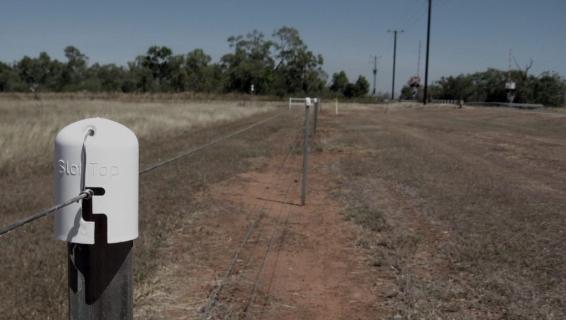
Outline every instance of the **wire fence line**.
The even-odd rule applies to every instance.
[[[261,260],[260,266],[255,276],[253,286],[248,299],[243,309],[244,319],[248,319],[251,313],[250,311],[256,299],[261,277],[265,269],[269,256],[273,250],[275,241],[277,234],[280,234],[279,240],[280,242],[276,249],[277,253],[272,272],[274,273],[277,266],[280,252],[282,248],[285,234],[288,226],[291,210],[289,206],[287,207],[285,217],[283,217],[284,211],[284,206],[280,204],[278,215],[279,217],[269,239],[266,250]],[[283,197],[283,203],[287,203],[289,200],[290,191],[293,184],[293,179],[288,184]],[[269,294],[272,284],[272,279],[268,286],[269,290],[265,291],[269,298]],[[309,147],[314,141],[314,137],[308,140]],[[304,175],[301,179],[305,179]],[[300,132],[298,136],[302,135]],[[314,109],[313,112],[317,112]],[[300,128],[304,130],[304,127]]]
[[[275,238],[279,228],[281,230],[281,234],[283,235],[287,226],[288,221],[290,213],[288,209],[286,216],[284,221],[282,217],[278,220],[277,225],[274,229],[269,239],[267,247],[262,259],[260,267],[257,272],[255,277],[253,287],[250,296],[245,305],[243,309],[244,314],[246,319],[250,313],[249,311],[252,305],[255,301],[259,284],[260,279],[265,267],[268,258],[272,250]],[[289,194],[293,184],[291,180],[288,185],[283,198],[283,202],[288,201]],[[283,206],[280,206],[280,215],[283,210]]]
[[[243,133],[249,130],[274,119],[278,117],[287,112],[287,110],[284,110],[268,118],[259,121],[248,126],[226,135],[216,138],[209,142],[205,144],[195,147],[172,158],[165,160],[159,162],[149,166],[140,171],[140,175],[143,175],[156,169],[178,160],[182,158],[187,157],[210,146],[214,145],[233,137]]]
[[[143,175],[161,167],[191,155],[197,152],[241,134],[276,118],[288,112],[288,110],[284,110],[270,117],[263,119],[243,128],[222,136],[216,138],[204,144],[195,147],[168,159],[158,162],[140,170],[139,175]],[[43,209],[36,213],[31,214],[24,218],[15,222],[0,228],[0,237],[18,228],[54,213],[63,208],[83,199],[88,198],[89,192],[83,191],[76,196],[64,202],[55,205],[49,208]]]
[[[259,284],[267,262],[267,260],[274,247],[277,233],[278,234],[284,235],[288,222],[290,209],[289,209],[285,218],[282,217],[278,219],[273,228],[273,230],[269,236],[266,248],[263,254],[259,258],[259,265],[252,279],[248,279],[252,282],[252,287],[242,311],[241,317],[248,318],[250,309],[256,297]],[[295,141],[276,172],[282,173],[285,167],[287,160],[292,153],[296,151],[297,147],[302,144],[301,141],[303,137],[304,126],[301,125]],[[286,184],[286,188],[283,190],[283,198],[282,203],[292,204],[287,202],[289,198],[290,192],[293,185],[296,180],[292,179]],[[279,178],[280,181],[284,181],[285,175],[281,175]],[[283,213],[283,206],[281,206],[279,210],[279,215]],[[244,278],[243,273],[238,273],[238,278]],[[227,277],[220,283],[222,284],[227,282]],[[249,261],[244,265],[248,266],[251,262]],[[210,315],[204,318],[205,319],[210,319]],[[280,187],[283,189],[283,183]],[[271,203],[271,207],[275,204]]]
[[[202,313],[202,318],[207,320],[212,318],[221,292],[230,277],[233,273],[237,262],[240,258],[242,252],[248,243],[253,233],[258,227],[265,215],[265,201],[262,206],[257,205],[252,208],[247,216],[251,216],[253,212],[257,212],[255,217],[248,227],[245,235],[238,247],[234,251],[232,258],[229,262],[223,275],[217,286],[209,294],[207,303]],[[292,141],[291,145],[280,164],[276,170],[276,174],[281,173],[293,152],[295,151],[302,132],[302,126],[301,126]],[[285,200],[292,184],[292,183],[290,183],[285,193]],[[278,183],[281,182],[283,176],[279,176],[277,181],[274,182]],[[257,287],[257,279],[254,279],[254,287]],[[272,191],[275,188],[271,188]],[[239,276],[243,276],[240,273]]]
[[[76,202],[89,197],[89,195],[86,191],[79,194],[79,195],[64,202],[56,205],[52,207],[42,210],[29,216],[25,218],[15,222],[0,229],[0,236],[1,236],[20,227],[36,220],[44,217]]]

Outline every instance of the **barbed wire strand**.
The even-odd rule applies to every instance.
[[[274,119],[289,111],[286,108],[285,110],[265,119],[256,122],[248,126],[226,135],[216,138],[205,144],[195,147],[172,158],[151,165],[140,171],[139,174],[142,175],[180,159],[191,155],[208,147],[214,145],[245,132]],[[88,193],[83,191],[78,195],[64,202],[57,204],[53,207],[47,208],[20,220],[1,228],[0,229],[0,237],[16,229],[34,221],[49,215],[73,203],[88,197]],[[91,135],[90,130],[87,135]]]

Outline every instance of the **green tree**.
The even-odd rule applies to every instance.
[[[67,62],[63,68],[59,83],[59,88],[67,90],[78,90],[82,89],[83,82],[86,78],[87,72],[88,57],[82,53],[81,53],[79,49],[73,46],[67,46],[64,50],[65,55]]]
[[[21,91],[24,86],[15,70],[9,65],[4,63],[0,62],[0,92]]]
[[[213,84],[210,83],[214,78],[209,65],[211,61],[211,57],[205,53],[202,49],[194,49],[186,55],[185,63],[185,67],[187,74],[188,79],[187,80],[188,84],[187,85],[189,90],[198,92],[203,91],[209,91]]]
[[[125,68],[112,64],[102,65],[95,63],[88,69],[87,76],[84,82],[83,89],[90,91],[117,92],[128,90],[123,86],[129,77],[129,72]]]
[[[162,85],[162,90],[169,91],[182,92],[188,90],[188,76],[187,71],[185,67],[185,55],[174,55],[169,58],[167,72],[169,73],[166,77],[167,81]]]
[[[170,61],[173,54],[170,48],[163,46],[151,46],[145,55],[137,58],[137,67],[143,69],[138,71],[141,79],[143,91],[157,91],[168,88],[167,81],[170,79],[171,75]]]
[[[41,52],[37,58],[32,58],[25,56],[17,63],[15,68],[19,77],[25,85],[25,91],[40,91],[51,90],[53,91],[61,89],[61,77],[64,67],[60,62],[51,59],[47,53]]]
[[[510,80],[516,83],[516,93],[515,102],[524,103],[538,103],[551,106],[558,106],[563,104],[565,87],[564,80],[556,73],[545,72],[538,76],[528,74],[529,66],[523,70],[504,71],[491,68],[485,71],[455,76],[442,77],[436,84],[437,90],[431,92],[431,97],[437,99],[463,99],[467,101],[490,102],[507,102],[507,93],[505,87],[505,83]]]
[[[324,61],[321,55],[314,54],[302,40],[297,29],[285,26],[277,30],[273,34],[274,40],[275,57],[278,61],[275,68],[276,88],[275,93],[280,95],[289,94],[316,94],[323,90],[326,75],[322,69]]]
[[[354,85],[355,95],[357,97],[362,97],[367,95],[369,91],[369,86],[370,86],[368,81],[365,77],[360,75]]]
[[[128,63],[128,67],[129,73],[133,79],[134,87],[134,91],[148,92],[155,91],[159,90],[158,86],[157,81],[154,81],[152,70],[148,68],[145,63],[146,57],[142,55],[136,57],[134,61]]]
[[[274,62],[271,56],[271,50],[273,43],[265,38],[264,34],[255,30],[245,36],[233,36],[228,38],[229,45],[235,52],[224,55],[221,59],[221,65],[224,70],[226,91],[249,92],[253,83],[256,93],[261,94],[269,93],[271,89],[272,78],[272,74]]]
[[[565,100],[566,90],[566,81],[560,77],[557,73],[549,72],[544,72],[534,81],[532,82],[531,89],[533,93],[533,102],[551,106],[565,106],[566,102]]]
[[[340,95],[344,95],[344,94],[349,83],[349,79],[344,71],[341,71],[337,73],[334,73],[332,77],[332,81],[329,89],[334,93]]]

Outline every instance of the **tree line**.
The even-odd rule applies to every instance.
[[[361,75],[351,83],[344,71],[335,72],[330,78],[322,68],[324,61],[323,56],[310,50],[295,28],[284,26],[273,32],[270,38],[256,29],[244,35],[232,36],[227,39],[230,50],[216,62],[202,49],[195,49],[185,54],[177,54],[165,46],[151,46],[146,53],[136,57],[125,65],[89,63],[89,58],[75,46],[69,46],[64,49],[65,62],[54,59],[43,51],[36,57],[25,56],[18,61],[11,63],[0,62],[0,92],[71,92],[78,91],[101,92],[176,92],[241,93],[282,96],[294,95],[298,96],[309,95],[327,97],[359,98],[367,96],[369,91],[369,81]],[[565,105],[566,80],[556,73],[546,72],[536,76],[528,73],[532,63],[522,71],[519,67],[511,72],[494,69],[468,74],[444,77],[430,86],[430,99],[452,99],[483,102],[500,102],[508,100],[504,84],[510,78],[517,86],[515,102],[538,103],[551,106]],[[412,95],[411,88],[405,85],[401,93],[401,99],[410,99]],[[422,98],[422,89],[419,94]]]
[[[46,52],[42,52],[36,57],[25,57],[11,64],[0,62],[0,92],[68,92],[79,91],[102,92],[186,92],[227,93],[231,92],[281,96],[290,95],[331,95],[351,97],[367,96],[369,86],[365,78],[360,77],[356,83],[350,85],[344,72],[339,73],[337,82],[327,85],[328,75],[321,69],[324,62],[322,55],[313,53],[301,38],[299,32],[294,28],[284,26],[274,31],[271,37],[267,38],[264,33],[255,30],[245,35],[232,36],[227,39],[231,52],[225,54],[216,62],[202,49],[195,49],[185,54],[176,54],[167,46],[151,46],[145,54],[139,56],[125,65],[90,63],[88,57],[76,47],[70,45],[64,49],[65,61],[59,61],[50,57]]]
[[[542,104],[546,106],[564,106],[566,103],[566,80],[558,74],[554,72],[544,72],[538,75],[532,75],[528,74],[529,68],[506,71],[491,68],[485,71],[468,74],[463,74],[456,76],[443,77],[429,87],[430,97],[433,99],[450,99],[479,102],[503,102],[507,101],[507,92],[505,87],[505,83],[510,80],[516,83],[516,89],[514,102],[523,103],[533,103]],[[406,86],[402,90],[401,99],[411,99],[411,88]],[[418,93],[422,98],[422,92]]]

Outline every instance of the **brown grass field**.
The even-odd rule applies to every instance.
[[[140,319],[202,319],[211,293],[222,283],[211,317],[217,319],[566,319],[566,235],[566,195],[563,189],[566,172],[566,113],[559,111],[522,111],[510,109],[438,106],[341,104],[340,115],[334,115],[333,104],[323,105],[312,153],[307,206],[297,206],[301,166],[300,139],[303,112],[298,108],[262,126],[140,178],[140,238],[135,241],[135,318]],[[262,119],[285,107],[285,103],[245,102],[135,101],[50,97],[41,101],[3,96],[0,100],[1,173],[0,219],[1,225],[52,203],[50,150],[54,133],[64,124],[93,114],[113,118],[133,128],[140,138],[141,167]],[[52,219],[43,219],[0,238],[1,272],[0,311],[3,319],[66,319],[66,244],[52,239]],[[261,216],[250,239],[243,248],[232,274],[223,278],[227,266],[244,237],[247,227]]]

